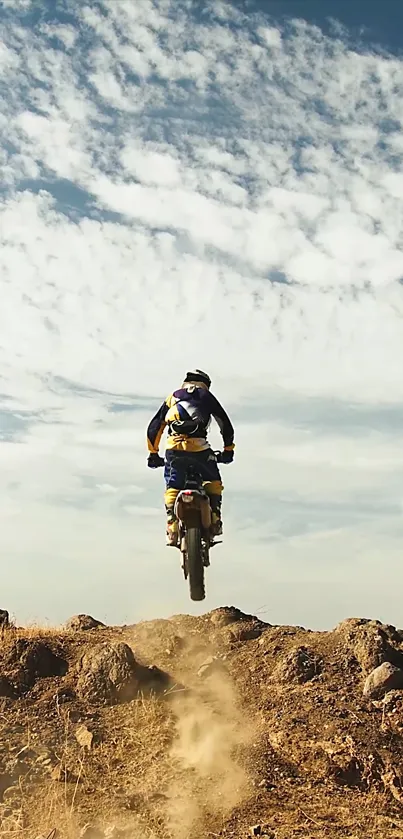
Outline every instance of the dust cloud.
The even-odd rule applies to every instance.
[[[248,796],[249,788],[248,776],[242,764],[242,750],[252,741],[254,734],[253,725],[247,721],[238,706],[236,692],[229,675],[222,670],[211,674],[198,689],[178,699],[174,706],[176,721],[176,736],[170,754],[176,768],[177,776],[169,791],[169,803],[167,815],[167,825],[173,839],[187,839],[198,828],[202,828],[210,818],[225,817]]]

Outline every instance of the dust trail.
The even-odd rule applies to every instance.
[[[174,708],[176,719],[176,737],[170,754],[177,768],[177,778],[170,790],[167,820],[170,832],[175,839],[188,839],[197,827],[201,834],[207,819],[226,816],[247,797],[249,788],[248,776],[242,765],[242,750],[253,738],[253,726],[247,722],[238,705],[235,690],[228,673],[221,671],[212,675],[194,692],[177,701]]]

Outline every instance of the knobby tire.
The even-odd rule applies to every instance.
[[[204,567],[202,555],[201,532],[200,527],[192,526],[187,529],[186,537],[187,549],[187,562],[190,597],[192,601],[201,601],[205,599]]]

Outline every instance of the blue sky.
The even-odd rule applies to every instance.
[[[0,50],[0,294],[0,554],[3,562],[2,603],[22,621],[59,622],[81,610],[113,623],[192,610],[176,556],[165,549],[161,475],[146,469],[145,430],[150,415],[191,366],[209,369],[215,392],[233,418],[236,429],[236,462],[224,471],[225,542],[214,552],[204,609],[231,602],[270,621],[326,627],[351,614],[374,616],[403,625],[400,597],[403,494],[403,378],[403,187],[402,164],[403,10],[398,3],[324,2],[320,0],[236,3],[169,0],[103,0],[99,2],[0,0],[1,45]]]

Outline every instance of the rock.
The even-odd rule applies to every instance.
[[[52,771],[54,767],[53,766],[53,762],[51,757],[44,756],[40,756],[37,760],[36,762],[43,768],[47,770]]]
[[[113,704],[132,700],[140,693],[147,694],[154,693],[158,695],[174,691],[176,685],[168,674],[154,666],[145,666],[140,664],[135,660],[132,650],[127,644],[120,642],[101,644],[97,645],[83,655],[78,666],[78,679],[76,687],[77,693],[81,698],[91,702],[106,704]]]
[[[282,683],[297,682],[301,684],[309,681],[321,673],[322,665],[321,659],[311,650],[304,646],[293,648],[279,663],[275,669],[273,674],[276,679]]]
[[[87,631],[99,628],[106,628],[106,625],[89,615],[83,614],[79,614],[72,617],[66,622],[65,627],[67,630],[74,631]]]
[[[387,692],[382,700],[382,704],[390,710],[391,708],[396,706],[397,703],[403,701],[403,689],[401,690],[392,690]]]
[[[24,693],[31,689],[38,679],[64,676],[68,669],[68,664],[62,657],[54,653],[50,647],[42,641],[17,638],[11,651],[4,663],[5,667],[10,667],[8,678],[19,693]]]
[[[138,682],[137,675],[138,665],[130,647],[124,643],[107,643],[98,645],[83,655],[78,665],[79,675],[77,683],[77,693],[83,698],[91,702],[100,702],[104,704],[113,704],[134,698],[138,691]]]
[[[58,759],[55,754],[53,750],[46,746],[39,745],[34,749],[35,765],[38,767],[39,771],[45,771],[51,774],[53,770],[58,764]]]
[[[80,746],[89,750],[90,750],[93,742],[94,736],[92,732],[84,725],[78,727],[75,733],[75,738]]]
[[[212,611],[209,616],[210,622],[217,627],[222,627],[239,621],[254,620],[254,616],[248,615],[245,614],[235,607],[222,607]]]
[[[352,652],[364,673],[368,674],[384,662],[389,662],[398,667],[403,667],[403,654],[401,650],[395,648],[391,642],[398,642],[399,636],[394,627],[382,624],[378,621],[358,618],[351,618],[340,623],[333,631],[343,637],[345,646]]]
[[[0,609],[0,627],[8,627],[9,625],[9,614],[7,610]]]
[[[403,670],[394,666],[389,662],[385,662],[374,669],[368,676],[365,682],[363,690],[363,694],[366,698],[375,699],[380,699],[390,691],[394,690],[403,689]]]

